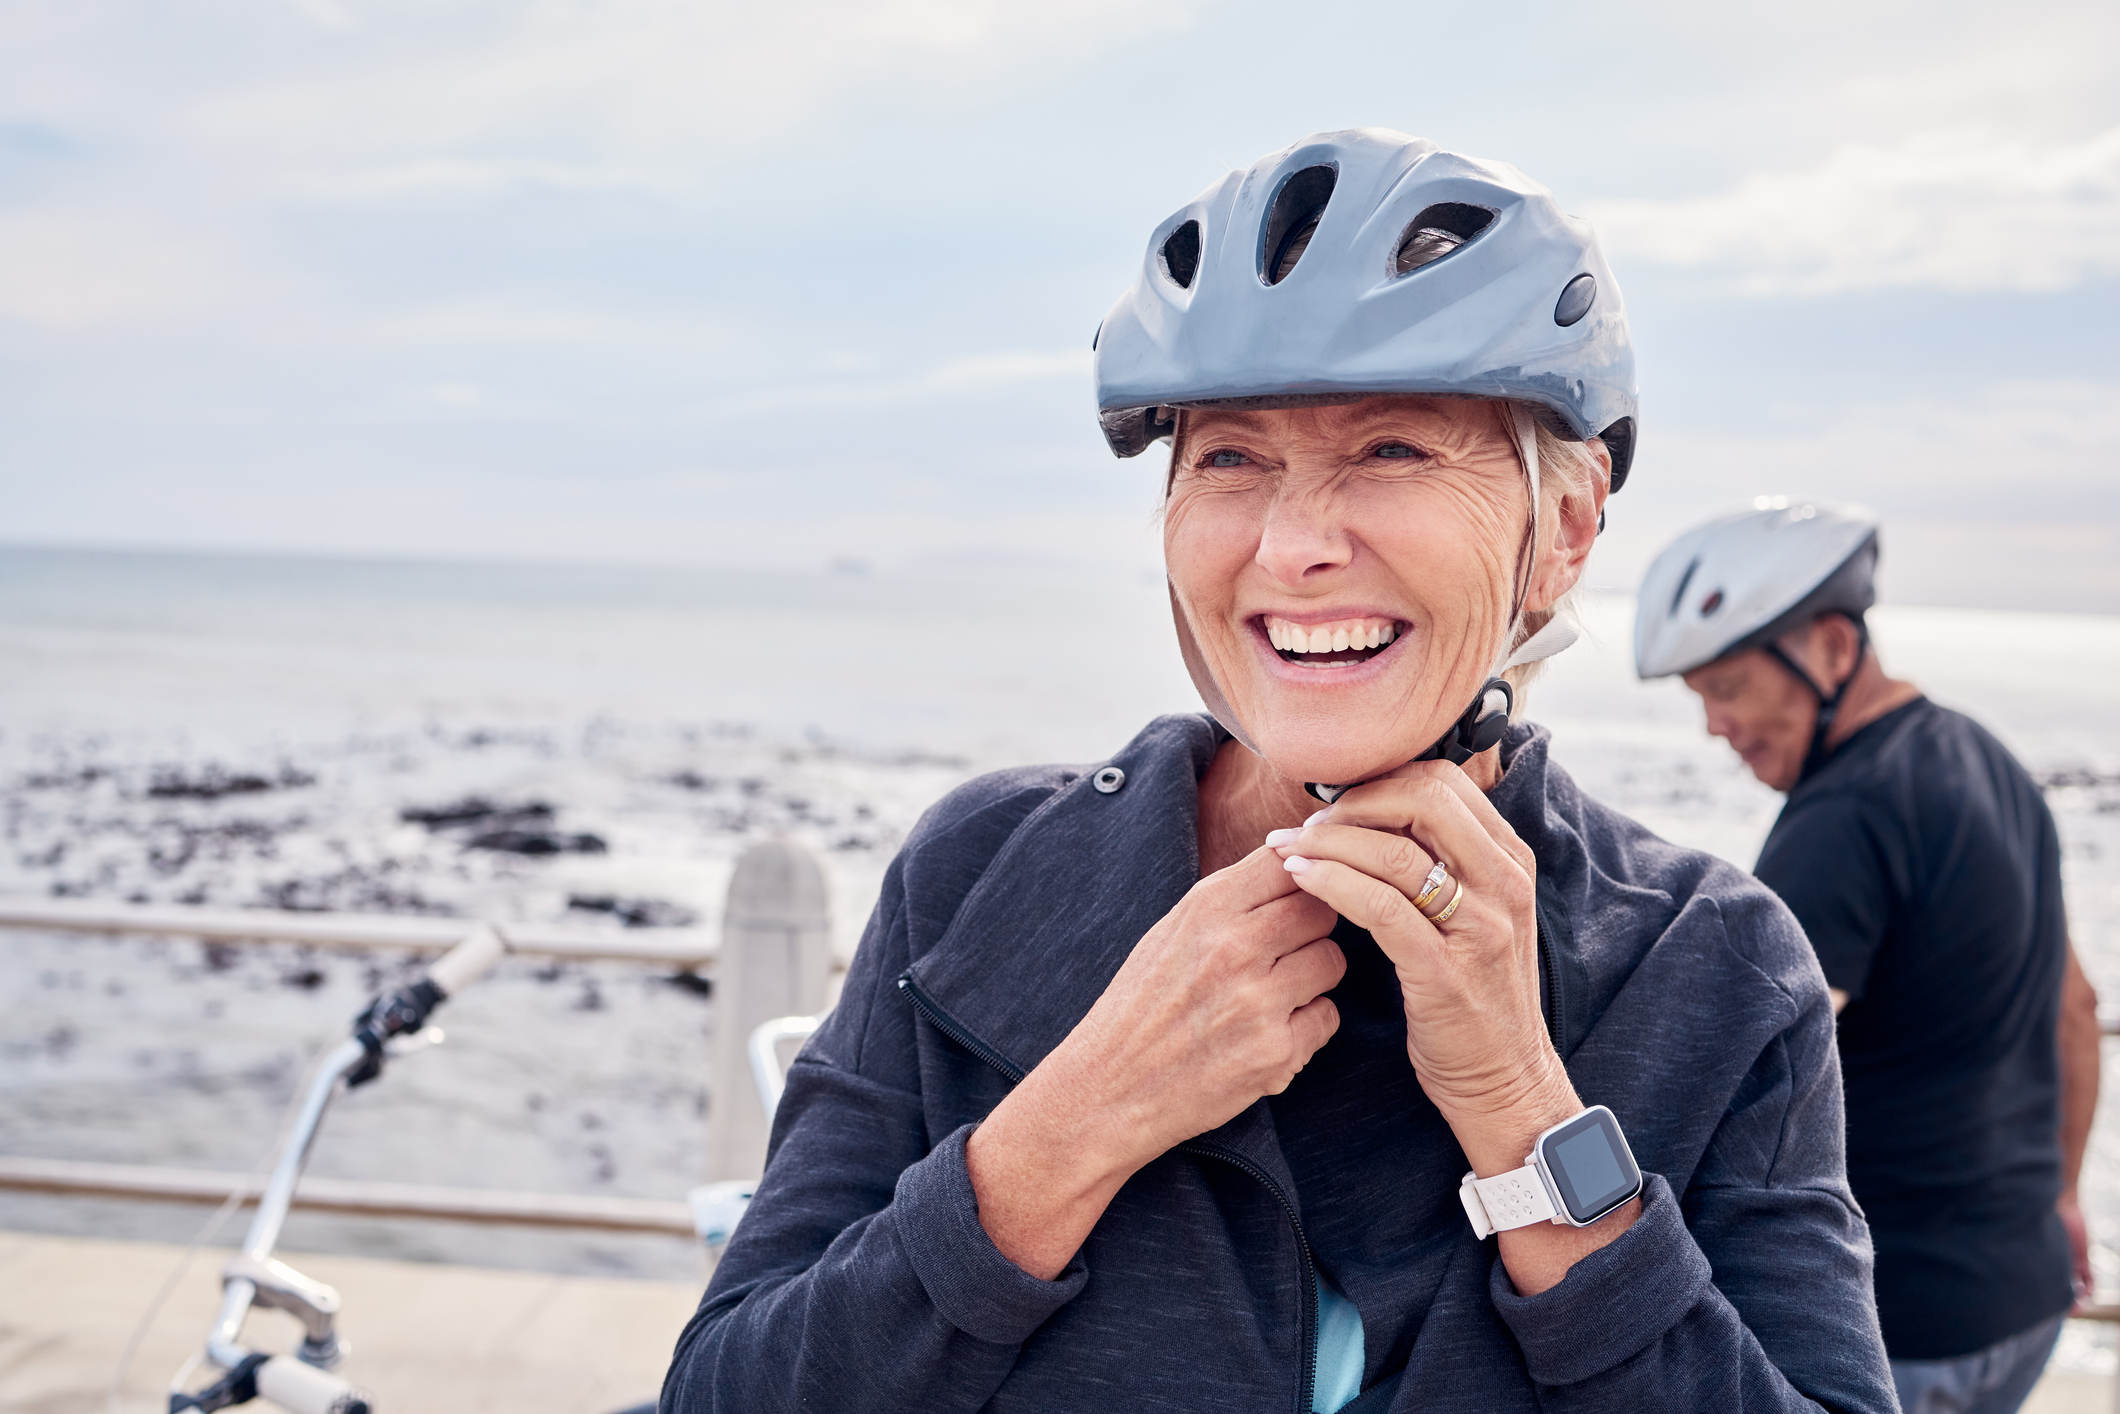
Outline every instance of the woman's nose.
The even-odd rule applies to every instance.
[[[1270,508],[1261,535],[1255,561],[1278,583],[1291,588],[1300,587],[1312,576],[1345,566],[1352,558],[1352,542],[1328,502],[1316,497],[1277,497]]]

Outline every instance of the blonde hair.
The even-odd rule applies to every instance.
[[[1531,573],[1535,575],[1540,555],[1548,551],[1565,501],[1594,501],[1597,489],[1606,479],[1606,471],[1588,442],[1565,440],[1551,430],[1534,412],[1535,441],[1540,483],[1539,511],[1534,529]],[[1512,645],[1512,650],[1557,617],[1573,615],[1576,591],[1572,588],[1551,607],[1524,612]],[[1521,717],[1530,685],[1546,664],[1542,661],[1510,668],[1502,674],[1514,693],[1516,717]],[[1509,403],[1501,404],[1505,429],[1513,421]]]

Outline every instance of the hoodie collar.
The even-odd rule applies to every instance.
[[[1028,817],[986,867],[945,933],[908,970],[923,994],[963,1029],[1024,1074],[1038,1065],[1074,1028],[1103,994],[1139,939],[1169,912],[1199,879],[1198,830],[1199,783],[1228,734],[1206,716],[1159,717],[1105,764],[1124,772],[1124,785],[1111,792],[1097,790],[1094,769],[1074,778]],[[1544,823],[1545,732],[1519,725],[1503,744],[1504,775],[1489,798],[1529,842]],[[1201,1140],[1210,1147],[1238,1153],[1279,1178],[1287,1171],[1263,1100]]]

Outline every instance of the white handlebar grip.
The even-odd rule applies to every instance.
[[[370,1414],[371,1407],[366,1395],[335,1375],[285,1356],[276,1356],[265,1361],[256,1371],[257,1390],[262,1398],[293,1414]]]
[[[489,924],[481,924],[428,969],[428,979],[447,997],[453,997],[490,971],[508,951],[506,943],[498,931]]]

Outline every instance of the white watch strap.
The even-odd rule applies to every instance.
[[[1558,1211],[1538,1171],[1531,1165],[1482,1180],[1470,1171],[1464,1175],[1460,1190],[1461,1200],[1477,1236],[1482,1239],[1498,1231],[1509,1230],[1556,1219]]]

